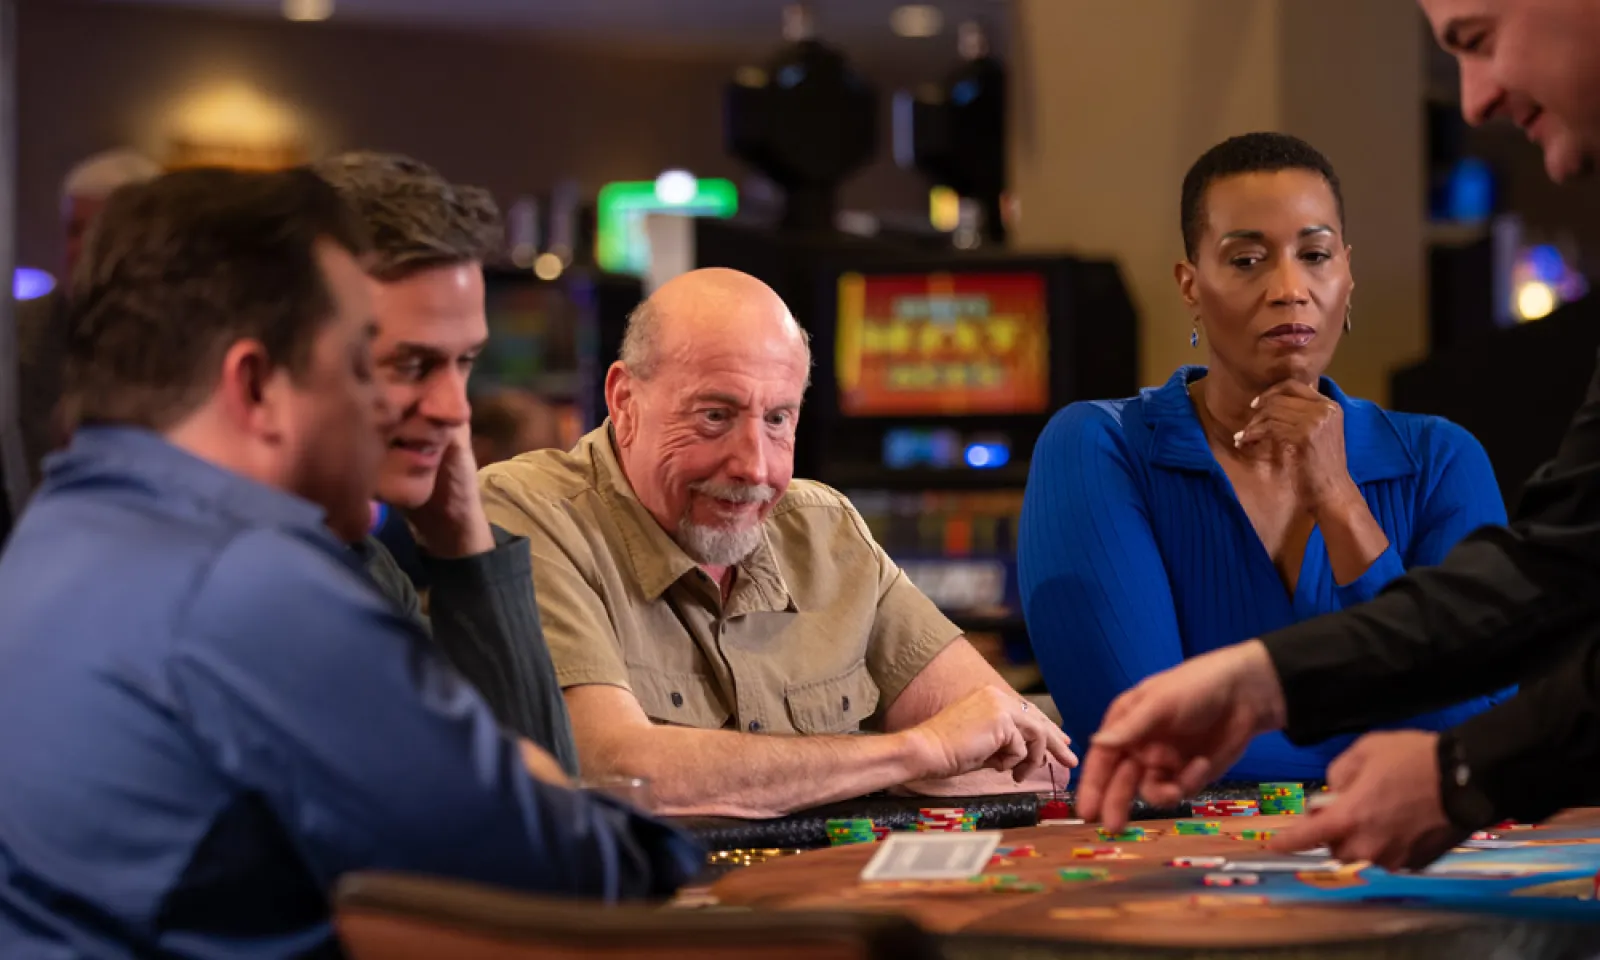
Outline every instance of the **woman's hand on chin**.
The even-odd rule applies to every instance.
[[[1284,380],[1265,391],[1252,402],[1253,415],[1247,425],[1233,438],[1237,449],[1257,452],[1290,468],[1298,501],[1313,514],[1339,509],[1361,494],[1350,476],[1345,455],[1343,410],[1337,403],[1297,380]]]

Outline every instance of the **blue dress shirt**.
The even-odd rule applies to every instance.
[[[330,535],[316,506],[189,456],[153,433],[90,427],[55,459],[0,563],[0,955],[38,957],[275,957],[334,954],[328,895],[341,874],[363,868],[412,871],[554,894],[606,899],[665,894],[696,871],[699,851],[683,835],[610,802],[534,781],[478,694],[432,653],[422,633],[379,594],[350,550]]]
[[[1320,529],[1312,530],[1296,587],[1290,594],[1211,450],[1187,392],[1187,382],[1204,375],[1204,368],[1184,367],[1163,386],[1124,400],[1075,403],[1058,412],[1039,439],[1032,460],[1019,536],[1019,573],[1026,621],[1036,656],[1070,737],[1085,746],[1114,698],[1148,676],[1175,666],[1185,659],[1370,599],[1410,567],[1436,564],[1461,539],[1480,526],[1505,523],[1505,511],[1490,464],[1479,443],[1465,430],[1441,418],[1388,412],[1367,401],[1348,398],[1326,377],[1320,391],[1343,408],[1347,466],[1390,545],[1357,580],[1342,586],[1336,584]],[[1331,760],[1352,741],[1348,736],[1307,748],[1294,747],[1278,732],[1258,737],[1228,776],[1246,780],[1319,780]],[[1491,700],[1480,699],[1400,725],[1442,730],[1487,707]]]

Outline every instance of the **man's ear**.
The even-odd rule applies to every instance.
[[[638,429],[636,381],[632,373],[621,361],[616,361],[608,369],[605,385],[605,396],[609,414],[615,431],[617,443],[621,446],[630,445]]]
[[[230,424],[241,432],[273,441],[280,440],[286,428],[285,390],[288,386],[288,372],[272,363],[263,344],[256,340],[246,339],[234,343],[224,355],[216,393],[220,407]]]

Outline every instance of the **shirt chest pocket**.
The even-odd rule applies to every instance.
[[[635,697],[648,717],[657,722],[706,729],[721,729],[728,723],[730,712],[723,702],[714,679],[703,674],[671,672],[630,664],[628,668],[630,681]]]
[[[862,722],[874,714],[880,699],[880,691],[863,661],[841,675],[826,679],[788,686],[785,690],[785,699],[793,726],[802,734],[831,734],[853,732],[859,729]]]

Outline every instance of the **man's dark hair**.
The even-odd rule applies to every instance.
[[[500,213],[490,193],[480,188],[450,183],[428,165],[403,155],[372,152],[349,152],[318,163],[315,171],[335,186],[366,224],[374,247],[367,261],[368,274],[381,281],[392,282],[429,268],[492,260],[504,242]]]
[[[1207,150],[1191,167],[1183,180],[1180,209],[1180,221],[1186,256],[1192,261],[1205,225],[1205,198],[1207,190],[1215,181],[1233,176],[1257,172],[1268,173],[1290,170],[1306,170],[1320,175],[1328,184],[1336,204],[1340,229],[1343,230],[1345,211],[1340,181],[1328,159],[1308,143],[1290,135],[1273,132],[1258,132],[1233,137]]]
[[[73,419],[80,423],[120,423],[165,430],[201,405],[215,387],[222,357],[240,339],[259,340],[271,362],[299,375],[306,367],[316,335],[331,315],[335,305],[315,249],[318,241],[329,242],[359,258],[368,247],[363,226],[333,188],[307,168],[265,173],[207,168],[176,172],[116,191],[90,231],[69,298],[68,373]]]

